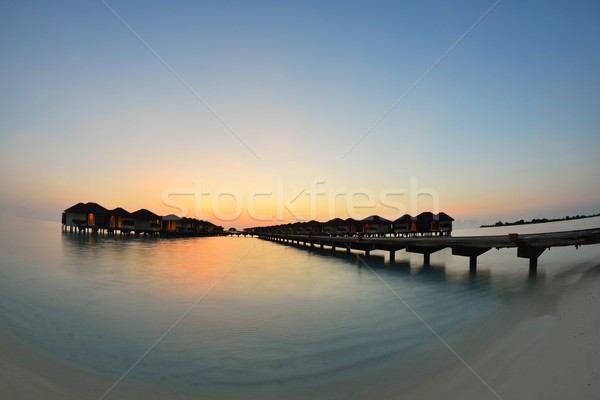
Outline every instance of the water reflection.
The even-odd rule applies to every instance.
[[[247,249],[252,246],[269,247],[269,251],[279,248],[287,248],[294,251],[294,258],[304,253],[308,259],[316,257],[321,262],[333,261],[353,267],[357,273],[369,269],[387,279],[405,279],[432,284],[444,283],[473,289],[494,291],[501,295],[514,295],[537,286],[545,279],[543,270],[534,278],[529,277],[513,265],[507,268],[500,265],[490,268],[480,267],[476,273],[470,272],[466,263],[467,258],[444,255],[444,251],[427,266],[422,265],[422,255],[398,252],[393,263],[383,253],[373,252],[368,256],[356,251],[350,252],[292,244],[265,242],[252,238],[193,238],[163,239],[156,237],[86,234],[62,232],[64,265],[70,265],[83,274],[86,267],[94,267],[99,274],[103,270],[113,273],[118,269],[120,274],[127,274],[129,279],[139,279],[146,284],[154,283],[160,286],[160,292],[167,293],[172,285],[177,285],[176,292],[181,293],[187,285],[196,291],[200,287],[207,288],[211,277],[217,279],[225,266],[212,267],[224,261],[223,254],[240,254],[240,249]],[[270,259],[280,262],[282,266],[290,262],[287,257],[278,258],[274,252]],[[190,252],[198,252],[198,258],[190,263]],[[505,262],[506,257],[495,258],[498,264]],[[250,259],[259,262],[265,261],[250,255]],[[276,284],[284,287],[287,283],[279,280]],[[236,261],[231,257],[227,257],[230,262]],[[163,284],[170,281],[171,285]],[[132,270],[131,265],[137,266]]]
[[[387,277],[400,277],[417,279],[422,282],[443,283],[473,288],[479,290],[491,290],[503,295],[508,287],[512,295],[532,287],[532,283],[536,278],[531,278],[526,272],[513,265],[516,258],[512,255],[510,261],[514,262],[507,268],[506,263],[506,253],[503,258],[494,257],[498,254],[491,254],[492,263],[499,264],[495,274],[488,263],[474,272],[470,271],[468,267],[468,258],[464,257],[452,256],[448,249],[437,252],[429,265],[423,265],[423,256],[419,254],[408,253],[401,250],[396,253],[395,261],[391,262],[384,252],[374,251],[367,255],[360,251],[354,250],[350,252],[300,245],[294,243],[272,242],[274,246],[290,247],[326,259],[339,260],[355,267],[359,270],[369,267],[377,274],[383,274]],[[539,281],[544,281],[544,272],[540,271],[537,277]]]

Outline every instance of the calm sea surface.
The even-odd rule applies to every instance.
[[[515,249],[493,250],[479,257],[478,274],[469,276],[467,258],[452,256],[449,249],[431,255],[432,267],[423,269],[422,256],[398,251],[394,265],[383,252],[364,259],[368,267],[354,255],[328,250],[309,251],[252,238],[234,237],[171,239],[99,236],[63,233],[57,223],[8,218],[0,229],[0,329],[20,337],[38,351],[112,379],[118,378],[161,338],[155,346],[129,374],[127,379],[146,381],[184,390],[244,391],[248,388],[294,387],[352,377],[370,376],[383,366],[418,371],[432,355],[426,350],[439,341],[426,325],[459,348],[464,333],[485,325],[512,310],[527,307],[529,295],[541,285],[565,286],[578,275],[571,273],[599,264],[600,245],[551,249],[541,254],[536,285],[528,277],[528,259],[517,259]],[[553,231],[600,227],[600,217],[575,221],[516,227],[456,231],[455,235]]]

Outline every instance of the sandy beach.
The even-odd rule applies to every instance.
[[[406,398],[425,399],[558,399],[572,398],[581,399],[597,399],[600,394],[598,379],[600,375],[600,320],[598,313],[600,306],[600,264],[583,272],[570,271],[561,278],[557,284],[576,279],[578,280],[561,288],[548,289],[538,293],[540,297],[531,299],[531,310],[518,321],[503,328],[495,326],[496,332],[490,332],[482,326],[482,330],[488,338],[482,338],[482,332],[471,335],[476,341],[460,350],[460,356],[471,368],[473,372],[456,360],[449,359],[447,364],[431,376],[423,378],[423,383],[404,394]]]
[[[431,352],[447,352],[447,356],[425,376],[404,375],[402,380],[391,370],[378,375],[378,383],[368,379],[366,386],[356,381],[352,384],[308,388],[291,396],[295,398],[311,397],[336,398],[353,394],[355,398],[462,399],[562,399],[566,398],[595,399],[600,392],[598,381],[600,374],[600,319],[597,312],[600,306],[600,265],[582,271],[572,270],[530,298],[531,308],[525,313],[491,327],[468,333],[467,346],[464,339],[447,339],[448,343],[473,371],[469,369],[440,343],[432,347]],[[17,338],[2,332],[0,336],[0,391],[5,399],[99,399],[114,382],[39,354]],[[105,398],[116,399],[159,399],[163,398],[182,399],[193,397],[188,393],[177,393],[163,387],[123,381]],[[276,392],[270,392],[274,399]]]

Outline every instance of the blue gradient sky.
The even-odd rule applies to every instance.
[[[198,216],[218,222],[211,213],[211,205],[220,204],[220,214],[235,216],[236,200],[244,205],[241,217],[224,225],[249,226],[252,222],[245,209],[253,192],[272,190],[273,196],[263,196],[257,207],[263,215],[276,214],[278,182],[283,182],[284,197],[322,177],[324,192],[369,190],[377,196],[391,188],[405,191],[390,198],[404,206],[395,210],[378,203],[360,213],[389,215],[410,210],[411,177],[438,194],[440,207],[462,220],[493,221],[600,212],[600,3],[592,1],[501,1],[461,40],[451,48],[492,6],[494,1],[330,2],[106,2],[153,50],[148,49],[102,1],[45,2],[5,1],[0,4],[0,181],[0,205],[2,213],[58,219],[62,210],[78,201],[96,201],[110,208],[121,205],[130,210],[146,207],[162,213],[178,212],[163,204],[163,193],[200,184],[209,194]],[[309,202],[303,193],[292,206],[308,217]],[[329,218],[322,198],[315,217]],[[215,194],[235,191],[239,200]],[[178,196],[193,209],[191,197]],[[418,211],[430,207],[425,198]],[[292,220],[294,215],[286,211],[283,219]]]

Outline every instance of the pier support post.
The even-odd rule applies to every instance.
[[[365,251],[364,255],[366,256],[370,256],[370,250],[365,250],[364,253]]]
[[[471,273],[475,273],[477,268],[477,256],[470,256],[469,261],[469,269]]]
[[[394,263],[395,261],[395,255],[396,251],[394,250],[390,250],[389,255],[389,257],[390,263]]]
[[[406,251],[421,254],[423,254],[424,258],[424,266],[426,267],[430,266],[430,254],[438,251],[442,249],[447,246],[438,246],[434,247],[410,245],[406,247]]]
[[[424,256],[423,261],[424,266],[429,267],[430,265],[430,257],[431,253],[423,253]]]
[[[533,276],[537,274],[538,257],[545,251],[545,247],[520,246],[519,245],[517,252],[517,257],[524,258],[529,258],[529,275]]]
[[[469,257],[469,269],[471,273],[475,273],[477,269],[477,257],[482,254],[490,250],[490,248],[468,247],[457,246],[452,248],[452,254],[456,255]]]
[[[537,274],[537,265],[538,257],[532,257],[530,258],[529,259],[529,275],[533,276]]]

